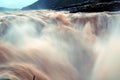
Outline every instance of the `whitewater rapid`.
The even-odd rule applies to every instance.
[[[120,56],[120,41],[119,43],[120,38],[119,34],[120,20],[120,13],[118,12],[113,12],[91,13],[71,13],[63,11],[59,12],[50,10],[31,10],[29,11],[23,11],[5,12],[1,12],[0,15],[0,79],[7,78],[8,78],[12,80],[34,80],[32,79],[39,80],[119,80],[120,78],[119,64]]]

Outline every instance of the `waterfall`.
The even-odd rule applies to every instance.
[[[0,79],[9,78],[7,79],[16,80],[118,80],[120,79],[119,74],[120,76],[119,68],[120,46],[119,41],[120,39],[119,34],[120,18],[120,14],[119,12],[115,12],[89,13],[71,13],[63,11],[59,12],[50,10],[30,10],[28,11],[23,11],[5,12],[1,12],[0,15]]]

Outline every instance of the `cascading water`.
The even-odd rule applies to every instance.
[[[32,11],[20,11],[4,13],[0,13],[0,77],[1,79],[6,78],[8,78],[12,80],[118,80],[120,79],[119,66],[120,66],[119,61],[120,54],[119,53],[120,51],[119,46],[120,48],[119,41],[120,37],[119,36],[120,16],[119,12],[111,13],[107,12],[101,13],[76,13],[62,12],[58,12],[46,10],[34,10]]]

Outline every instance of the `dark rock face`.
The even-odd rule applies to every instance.
[[[119,11],[120,9],[120,1],[118,0],[103,0],[105,1],[101,0],[89,0],[87,1],[82,3],[74,4],[66,6],[62,6],[62,7],[55,9],[58,10],[66,10],[72,12],[70,13],[83,12],[97,12],[112,11]]]
[[[116,1],[120,1],[120,0],[89,0],[87,1],[99,2],[107,2]]]
[[[40,0],[36,2],[31,5],[28,6],[23,8],[24,10],[28,9],[26,10],[31,9],[51,9],[54,4],[55,4],[55,0],[42,0],[44,1]]]
[[[40,0],[31,5],[23,8],[24,9],[46,9],[61,10],[66,10],[72,12],[96,12],[111,11],[116,11],[120,10],[120,0],[62,0],[64,1],[58,0],[46,0],[42,1]]]
[[[71,4],[80,3],[84,1],[88,1],[86,0],[38,0],[37,2],[33,3],[33,4],[23,8],[23,10],[24,10],[28,9],[26,10],[31,9],[54,9],[58,8],[62,6],[71,5]]]

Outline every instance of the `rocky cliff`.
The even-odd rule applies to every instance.
[[[120,1],[118,0],[62,0],[64,1],[58,0],[43,0],[45,1],[40,0],[36,2],[31,5],[28,6],[23,8],[23,10],[36,9],[45,9],[60,10],[66,10],[72,12],[96,12],[111,11],[118,11],[120,8]]]

